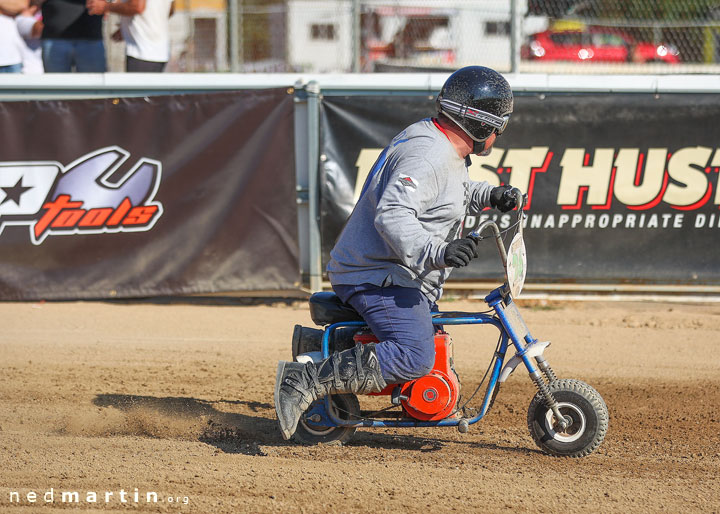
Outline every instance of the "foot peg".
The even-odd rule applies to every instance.
[[[400,406],[402,401],[407,401],[410,399],[406,396],[401,394],[401,386],[396,386],[393,390],[391,394],[391,404],[396,406]]]

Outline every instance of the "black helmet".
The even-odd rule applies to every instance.
[[[469,66],[460,69],[453,73],[445,82],[436,100],[438,112],[443,114],[457,125],[476,143],[482,143],[496,131],[499,136],[505,129],[513,109],[513,95],[509,84],[504,77],[497,72],[489,68],[480,66]]]

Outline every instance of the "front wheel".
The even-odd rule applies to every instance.
[[[325,409],[325,398],[320,398],[310,406],[300,419],[293,438],[302,443],[310,445],[315,445],[319,443],[329,443],[337,441],[341,443],[347,442],[356,432],[356,426],[334,426],[330,427],[322,425],[322,414]],[[356,396],[352,394],[337,394],[331,396],[331,408],[335,417],[342,420],[356,420],[360,418],[360,409],[359,402]]]
[[[545,405],[544,396],[538,392],[533,399],[528,410],[528,427],[531,435],[538,446],[550,455],[568,457],[583,457],[594,451],[603,441],[608,427],[609,415],[604,399],[591,387],[580,380],[563,379],[551,382],[548,386],[558,404],[561,414],[572,423],[562,432],[552,410]]]

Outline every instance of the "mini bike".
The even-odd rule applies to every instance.
[[[603,442],[608,426],[608,409],[603,399],[595,389],[582,381],[571,379],[559,379],[543,356],[544,351],[550,343],[537,340],[530,333],[513,299],[519,294],[525,281],[526,253],[523,237],[523,196],[518,194],[517,221],[505,232],[515,228],[515,235],[506,250],[498,225],[492,220],[484,221],[471,236],[479,240],[486,239],[481,235],[489,229],[493,233],[505,271],[505,283],[484,297],[490,310],[476,313],[442,312],[434,314],[436,358],[434,369],[427,375],[407,383],[390,385],[381,392],[372,394],[389,396],[389,407],[376,412],[361,411],[357,396],[352,394],[330,395],[313,403],[300,419],[294,438],[306,444],[348,441],[359,427],[442,427],[455,426],[462,434],[488,414],[502,384],[521,363],[538,389],[529,406],[527,417],[528,428],[534,441],[543,451],[555,456],[580,457],[590,454]],[[301,362],[309,360],[318,361],[328,357],[332,352],[359,343],[377,342],[357,312],[333,293],[321,292],[312,295],[309,301],[312,320],[324,330],[296,326],[292,343],[293,358]],[[495,326],[500,332],[498,343],[485,376],[469,399],[461,404],[459,377],[454,369],[452,340],[443,327],[462,324]],[[482,403],[476,412],[469,412],[468,403],[482,387],[489,373],[489,379]],[[506,362],[506,353],[511,344],[515,352]]]

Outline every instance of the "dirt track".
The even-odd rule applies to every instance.
[[[593,455],[577,460],[551,458],[539,452],[526,430],[526,409],[535,390],[524,372],[515,373],[501,392],[491,413],[464,436],[453,429],[359,431],[349,445],[306,447],[284,442],[276,429],[272,395],[277,359],[290,357],[289,339],[294,323],[312,324],[304,304],[246,305],[220,300],[211,303],[0,303],[3,320],[0,341],[0,511],[27,512],[56,508],[206,512],[389,512],[499,511],[506,509],[527,512],[589,511],[594,512],[720,512],[720,351],[720,305],[585,303],[527,307],[522,311],[534,336],[554,342],[545,354],[560,376],[588,381],[606,398],[611,418],[606,443]],[[491,328],[452,327],[457,367],[467,391],[484,372],[496,342]],[[473,311],[484,304],[461,301],[440,304],[445,309]],[[61,491],[79,491],[79,504],[60,502]],[[147,491],[158,492],[159,503],[146,503]],[[98,503],[85,502],[88,491],[98,493]],[[34,505],[26,497],[31,490],[38,494]],[[53,488],[53,504],[42,499]],[[20,502],[11,502],[11,492],[19,492]],[[120,500],[120,489],[128,492],[124,505]]]

